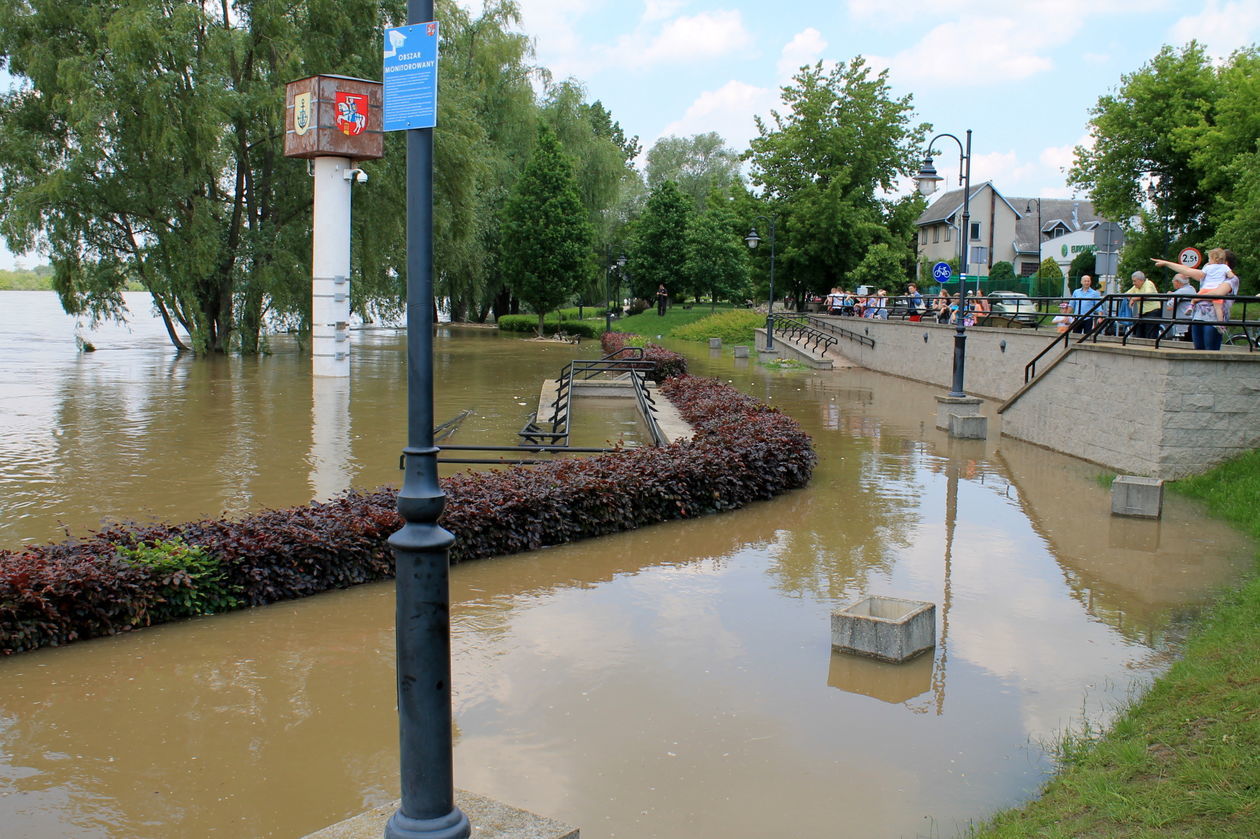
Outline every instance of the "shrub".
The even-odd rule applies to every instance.
[[[282,510],[266,510],[235,521],[214,520],[172,525],[118,525],[78,541],[0,552],[0,651],[5,654],[121,632],[185,614],[274,602],[392,576],[394,558],[386,540],[402,526],[394,489],[352,491],[331,501]],[[791,418],[717,381],[677,375],[661,388],[695,430],[694,438],[667,446],[634,448],[586,459],[570,459],[491,472],[459,474],[442,481],[448,499],[440,523],[458,537],[450,553],[452,562],[511,553],[624,530],[651,523],[731,509],[805,485],[817,460],[809,438]]]
[[[154,609],[152,617],[157,621],[228,611],[240,607],[240,601],[233,594],[227,579],[227,574],[218,558],[210,556],[203,547],[187,545],[179,536],[168,539],[157,539],[147,542],[141,541],[132,546],[122,545],[117,548],[119,558],[128,564],[148,568],[159,581],[162,605]]]
[[[597,338],[603,330],[603,324],[594,321],[590,322],[575,320],[557,320],[550,317],[544,322],[545,334],[564,333],[589,338]],[[497,319],[497,325],[500,330],[510,332],[535,333],[537,328],[537,315],[503,315]]]
[[[606,355],[615,353],[628,346],[635,346],[644,348],[643,357],[656,365],[648,377],[659,384],[672,376],[682,375],[687,372],[687,364],[684,356],[651,343],[641,336],[631,333],[607,332],[601,336],[601,346]]]
[[[690,341],[704,341],[712,337],[720,338],[724,344],[753,344],[755,337],[754,329],[765,326],[766,320],[765,316],[749,309],[736,309],[713,314],[693,323],[675,329],[670,336]]]

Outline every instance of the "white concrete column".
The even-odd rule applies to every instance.
[[[313,500],[325,501],[349,489],[352,481],[350,418],[349,410],[351,391],[351,383],[348,377],[323,376],[312,379],[312,415],[311,444],[308,456],[309,478]]]
[[[354,169],[351,160],[339,157],[316,157],[314,163],[313,255],[312,260],[312,352],[314,376],[348,377],[350,370],[350,344],[349,335],[350,299],[351,179],[346,176]]]

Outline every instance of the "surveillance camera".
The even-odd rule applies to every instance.
[[[368,176],[366,172],[360,168],[353,168],[345,171],[343,177],[345,180],[352,181],[359,183],[366,183],[368,179]]]

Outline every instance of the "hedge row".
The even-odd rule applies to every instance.
[[[604,332],[601,338],[601,346],[606,356],[610,355],[630,346],[642,347],[644,351],[644,358],[655,363],[655,367],[649,378],[658,383],[663,382],[670,378],[687,374],[687,362],[684,356],[646,341],[643,337],[634,333]]]
[[[562,333],[589,338],[597,338],[603,331],[603,323],[574,320],[559,320],[549,315],[544,324],[544,331],[547,335]],[[497,320],[497,326],[502,331],[510,332],[533,333],[537,330],[538,320],[537,315],[502,315]]]
[[[328,502],[256,513],[234,521],[213,520],[171,525],[117,525],[81,540],[0,553],[0,652],[6,654],[117,633],[169,619],[171,600],[213,575],[218,597],[199,601],[255,606],[392,576],[393,558],[386,539],[401,526],[394,489],[352,492]],[[682,376],[666,382],[662,389],[696,430],[695,438],[660,448],[636,448],[586,459],[557,461],[533,467],[457,475],[442,481],[448,497],[441,523],[456,535],[451,562],[506,554],[737,507],[806,485],[816,459],[810,440],[795,421],[717,381]],[[191,553],[218,563],[200,578],[172,568],[169,562]],[[139,564],[128,558],[145,552],[166,558],[158,565]]]

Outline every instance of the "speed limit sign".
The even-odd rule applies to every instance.
[[[1204,258],[1202,252],[1196,248],[1192,247],[1188,247],[1179,252],[1178,258],[1179,263],[1190,268],[1198,268],[1203,262]]]

